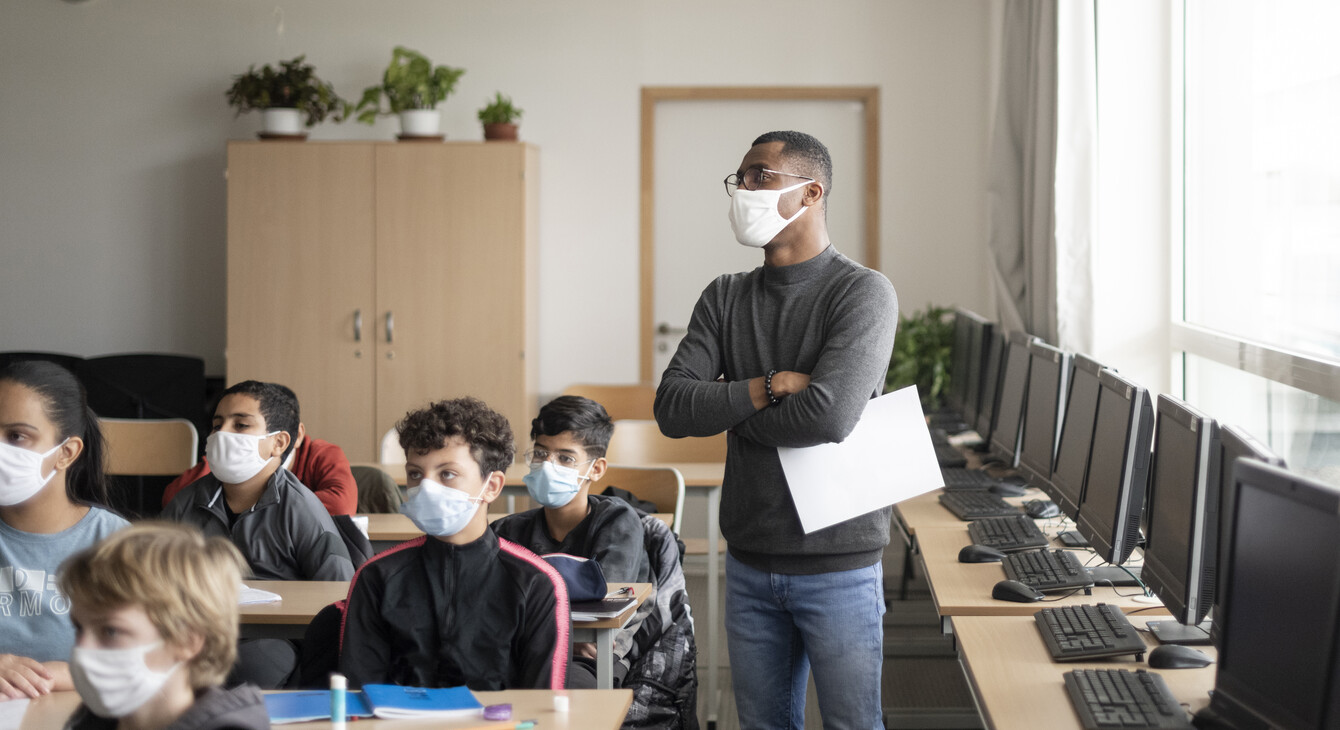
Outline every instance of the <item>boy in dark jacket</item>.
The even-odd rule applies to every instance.
[[[502,518],[491,526],[499,536],[523,545],[538,554],[565,553],[598,561],[608,582],[650,582],[650,570],[642,521],[630,504],[619,498],[590,494],[591,486],[603,476],[607,465],[605,455],[614,425],[601,404],[581,396],[560,396],[541,408],[531,427],[532,450],[525,455],[531,471],[524,480],[531,497],[543,507]],[[595,644],[574,645],[574,660],[570,667],[568,687],[595,688]],[[628,670],[627,656],[642,619],[641,613],[615,637],[616,680],[621,680]]]
[[[562,689],[566,680],[570,624],[566,588],[556,571],[530,551],[497,536],[487,528],[487,506],[499,496],[515,448],[508,420],[473,397],[438,402],[408,414],[397,426],[405,453],[409,497],[400,510],[427,534],[369,559],[352,580],[341,638],[340,668],[353,686],[380,682],[423,687],[467,686],[474,691],[520,688]]]

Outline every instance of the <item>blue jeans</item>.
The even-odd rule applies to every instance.
[[[760,572],[728,555],[726,561],[726,595],[725,618],[733,689],[742,730],[803,729],[808,675],[812,667],[824,728],[882,730],[881,673],[883,660],[882,619],[884,607],[881,563],[855,570],[809,575],[791,575]]]

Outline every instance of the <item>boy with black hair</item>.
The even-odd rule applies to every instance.
[[[649,582],[650,574],[643,523],[631,505],[621,498],[589,494],[593,484],[601,479],[607,467],[605,455],[614,425],[601,404],[581,396],[561,396],[546,404],[532,422],[531,437],[534,447],[525,456],[532,470],[524,479],[530,496],[543,507],[501,518],[491,526],[499,536],[516,542],[539,554],[561,552],[598,561],[608,582]],[[595,687],[594,644],[577,644],[568,682],[570,687]],[[616,679],[621,679],[628,668],[627,655],[640,622],[636,618],[615,637]]]
[[[227,389],[218,403],[205,450],[212,471],[183,489],[166,507],[162,517],[197,526],[205,535],[227,537],[239,548],[257,580],[350,580],[354,567],[340,534],[321,502],[288,470],[279,468],[291,450],[299,425],[296,400],[286,388],[270,383],[246,380]]]
[[[566,678],[570,622],[566,587],[556,571],[530,551],[494,534],[487,526],[487,507],[501,492],[515,448],[508,420],[475,398],[444,400],[406,415],[396,426],[405,452],[409,498],[401,509],[426,535],[381,553],[366,562],[352,581],[341,633],[340,667],[353,687],[378,682],[421,687],[465,686],[482,691],[522,688],[562,689]]]

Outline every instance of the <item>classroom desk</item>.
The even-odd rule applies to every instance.
[[[367,518],[367,534],[375,553],[379,553],[402,542],[420,537],[424,535],[407,516],[399,513],[371,513],[355,515],[355,518]],[[673,513],[654,513],[653,515],[670,527],[673,520]],[[507,513],[489,513],[488,518],[490,523],[507,515]]]
[[[991,617],[972,616],[959,618],[955,623],[962,662],[981,714],[988,728],[995,730],[1032,730],[1043,727],[1053,730],[1082,727],[1064,686],[1063,674],[1073,669],[1094,668],[1135,670],[1149,667],[1132,656],[1062,663],[1052,661],[1031,616]],[[1176,698],[1194,712],[1209,704],[1208,692],[1214,685],[1216,664],[1199,669],[1149,670],[1161,674]],[[1142,632],[1148,646],[1157,646],[1156,640]],[[1215,657],[1213,647],[1197,647]],[[1139,627],[1144,621],[1133,621]]]
[[[283,599],[278,603],[244,605],[240,607],[241,638],[270,638],[301,639],[312,618],[324,607],[347,596],[349,583],[345,581],[267,581],[247,580],[246,586],[279,594]],[[615,618],[593,621],[573,622],[571,639],[574,643],[588,642],[597,644],[597,681],[599,689],[611,689],[613,676],[613,646],[615,634],[630,622],[637,610],[654,591],[651,583],[609,583],[609,590],[631,585],[634,589],[636,602]]]
[[[1020,603],[991,599],[991,591],[995,583],[1006,578],[1001,563],[964,564],[957,561],[958,551],[970,542],[965,522],[960,529],[925,529],[916,533],[921,552],[919,556],[945,633],[953,633],[959,616],[1029,616],[1043,608],[1060,605],[1077,605],[1103,602],[1119,606],[1124,612],[1155,616],[1168,615],[1167,609],[1159,604],[1142,603],[1120,595],[1137,593],[1139,589],[1134,587],[1114,588],[1095,585],[1090,596],[1081,592],[1057,601],[1048,600],[1064,593],[1052,594],[1046,601],[1034,603]]]
[[[617,730],[621,725],[632,700],[632,690],[564,690],[570,701],[569,711],[561,714],[553,709],[553,697],[558,693],[551,690],[507,690],[491,692],[474,692],[475,697],[484,705],[508,703],[512,705],[512,723],[535,719],[537,730]],[[62,727],[81,702],[76,691],[52,693],[30,703],[19,725],[20,730],[48,730]],[[485,723],[480,717],[451,720],[395,720],[365,719],[349,725],[360,730],[390,730],[394,728],[440,728],[444,730],[512,727],[506,722]],[[328,722],[309,722],[291,726],[303,730],[328,730],[332,725]],[[5,705],[0,702],[0,713]]]
[[[941,488],[928,492],[894,504],[895,517],[909,537],[914,538],[919,530],[934,529],[966,529],[968,522],[960,519],[939,503],[939,497],[945,492]],[[1007,503],[1021,505],[1032,499],[1048,499],[1040,490],[1030,489],[1025,496],[1004,498]]]

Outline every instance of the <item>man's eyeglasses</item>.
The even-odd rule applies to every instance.
[[[533,449],[522,455],[525,462],[533,467],[548,461],[552,461],[558,465],[568,468],[575,468],[579,465],[586,462],[578,460],[574,455],[563,453],[552,453],[543,449]],[[595,459],[588,459],[585,461],[592,461]]]
[[[746,190],[751,191],[757,190],[768,181],[770,175],[779,175],[800,178],[813,182],[814,178],[806,176],[763,168],[749,168],[742,174],[732,174],[723,179],[728,196],[732,196],[737,188],[742,187]]]

